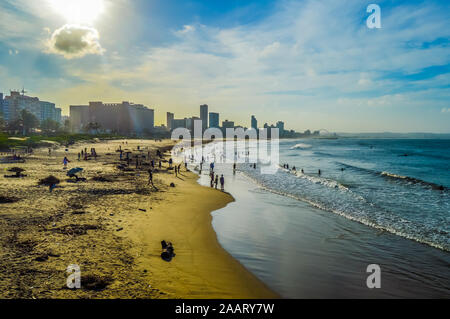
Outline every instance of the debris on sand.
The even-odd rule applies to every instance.
[[[71,225],[67,225],[57,228],[55,228],[51,229],[51,231],[66,235],[83,235],[87,234],[87,230],[95,230],[99,229],[99,226],[95,225],[85,225],[69,224]]]
[[[109,277],[100,277],[102,276],[87,274],[89,275],[82,275],[81,278],[81,285],[83,289],[87,290],[100,291],[105,289],[108,285],[112,283],[113,280]]]
[[[85,211],[75,211],[71,213],[74,215],[82,215],[86,213]]]
[[[118,232],[123,230],[123,227],[121,227],[115,230]]]
[[[13,203],[19,201],[19,199],[15,197],[5,196],[0,195],[0,204],[7,203]]]
[[[161,257],[162,259],[168,262],[170,262],[175,255],[173,246],[171,242],[167,242],[164,240],[162,241],[161,242],[162,250]]]
[[[49,256],[46,254],[39,256],[35,258],[36,261],[41,262],[47,261]]]
[[[55,185],[60,183],[60,180],[52,175],[49,176],[43,179],[39,180],[39,185],[43,185],[50,186]]]
[[[146,212],[148,210],[144,209],[139,209],[139,211]]]
[[[92,178],[93,181],[102,182],[112,182],[112,179],[108,178],[109,177],[100,176],[96,176]]]
[[[4,175],[5,178],[17,178],[26,177],[27,175],[22,174],[25,170],[25,169],[18,167],[13,167],[9,169],[8,168],[8,172],[12,172],[16,174],[14,175]]]
[[[170,187],[174,188],[175,186],[176,185],[172,182],[171,184],[170,182]]]

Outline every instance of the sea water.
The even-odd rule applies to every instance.
[[[261,174],[259,162],[256,169],[249,163],[239,163],[235,174],[229,164],[216,164],[216,173],[225,175],[225,187],[237,200],[225,208],[213,213],[213,225],[224,248],[267,284],[284,297],[441,297],[450,295],[450,192],[450,140],[371,139],[346,139],[280,140],[280,169],[274,174]],[[380,264],[384,280],[380,290],[368,289],[365,282],[367,265]],[[199,180],[202,184],[209,185],[208,173],[206,169]],[[245,155],[244,150],[236,151]]]

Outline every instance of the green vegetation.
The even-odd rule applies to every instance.
[[[121,136],[109,134],[71,134],[67,133],[55,134],[50,136],[40,135],[34,135],[26,137],[21,136],[17,135],[11,135],[0,133],[0,150],[5,151],[13,147],[18,147],[22,146],[35,148],[41,146],[50,146],[53,144],[50,142],[56,142],[62,145],[70,145],[76,142],[93,140],[94,138],[103,139],[115,139],[124,138]]]

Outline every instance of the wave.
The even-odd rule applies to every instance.
[[[319,201],[299,195],[279,190],[271,186],[268,186],[265,182],[260,180],[248,172],[240,170],[241,174],[255,183],[262,189],[271,193],[305,202],[318,209],[336,214],[349,220],[357,222],[375,229],[391,233],[401,237],[434,247],[441,250],[450,252],[450,247],[444,243],[437,242],[428,238],[422,237],[423,233],[414,234],[410,231],[402,229],[401,225],[405,226],[408,225],[414,228],[410,222],[394,215],[388,214],[396,220],[380,223],[378,218],[373,219],[366,215],[361,215],[346,211],[345,207],[332,207]],[[300,175],[300,177],[305,177],[309,180],[315,180],[321,184],[329,187],[333,184],[328,184],[306,175]],[[382,216],[387,217],[388,212],[384,212]],[[448,236],[448,232],[445,232],[444,236]],[[359,211],[360,214],[363,211]],[[366,201],[367,204],[370,204]]]
[[[382,171],[382,172],[369,169],[351,165],[339,162],[335,162],[338,164],[347,168],[353,169],[374,175],[379,176],[400,182],[404,182],[408,184],[415,184],[430,188],[434,190],[449,191],[448,187],[430,182],[425,181],[414,177],[398,175],[387,171]]]
[[[442,190],[440,191],[448,190],[448,188],[442,185],[438,185],[434,183],[428,182],[417,178],[406,176],[399,175],[384,171],[385,172],[378,173],[382,176],[391,179],[405,182],[409,184],[417,184],[429,187],[436,190]]]
[[[300,149],[307,149],[312,147],[312,145],[308,144],[301,143],[297,144],[293,146],[290,148],[291,150]]]
[[[328,187],[331,188],[339,189],[345,191],[350,191],[349,188],[342,184],[334,180],[308,175],[297,171],[286,169],[281,166],[280,165],[280,169],[285,172],[289,173],[299,178],[302,178],[307,180],[315,184],[320,184]]]

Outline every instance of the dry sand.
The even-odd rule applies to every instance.
[[[70,147],[67,153],[64,148],[53,150],[49,157],[47,149],[39,149],[23,164],[0,164],[0,168],[4,171],[0,178],[0,196],[16,197],[19,201],[12,203],[0,203],[0,298],[277,298],[276,294],[271,291],[220,246],[211,224],[211,211],[221,208],[233,200],[228,194],[197,185],[197,175],[182,169],[181,176],[176,177],[173,172],[166,169],[168,163],[163,163],[163,169],[154,175],[154,184],[158,190],[148,185],[148,165],[136,170],[133,161],[130,172],[117,169],[119,162],[118,147],[127,148],[137,154],[137,144],[143,149],[143,156],[149,150],[155,159],[157,149],[170,150],[172,141],[155,142],[151,141],[128,140],[126,145],[123,141],[111,141],[92,144],[80,144]],[[66,267],[71,264],[79,264],[82,276],[82,289],[74,290],[66,288]],[[61,161],[66,154],[71,161],[68,168],[83,167],[84,171],[80,176],[86,178],[86,182],[70,183]],[[174,245],[176,256],[168,263],[160,258],[162,240],[170,241]],[[38,180],[53,174],[63,182],[50,194],[48,187],[37,185]],[[95,147],[99,156],[97,160],[77,161],[77,153],[85,148]],[[5,170],[15,166],[26,169],[24,178],[4,178]],[[101,176],[110,181],[96,181],[91,179],[96,176]]]

